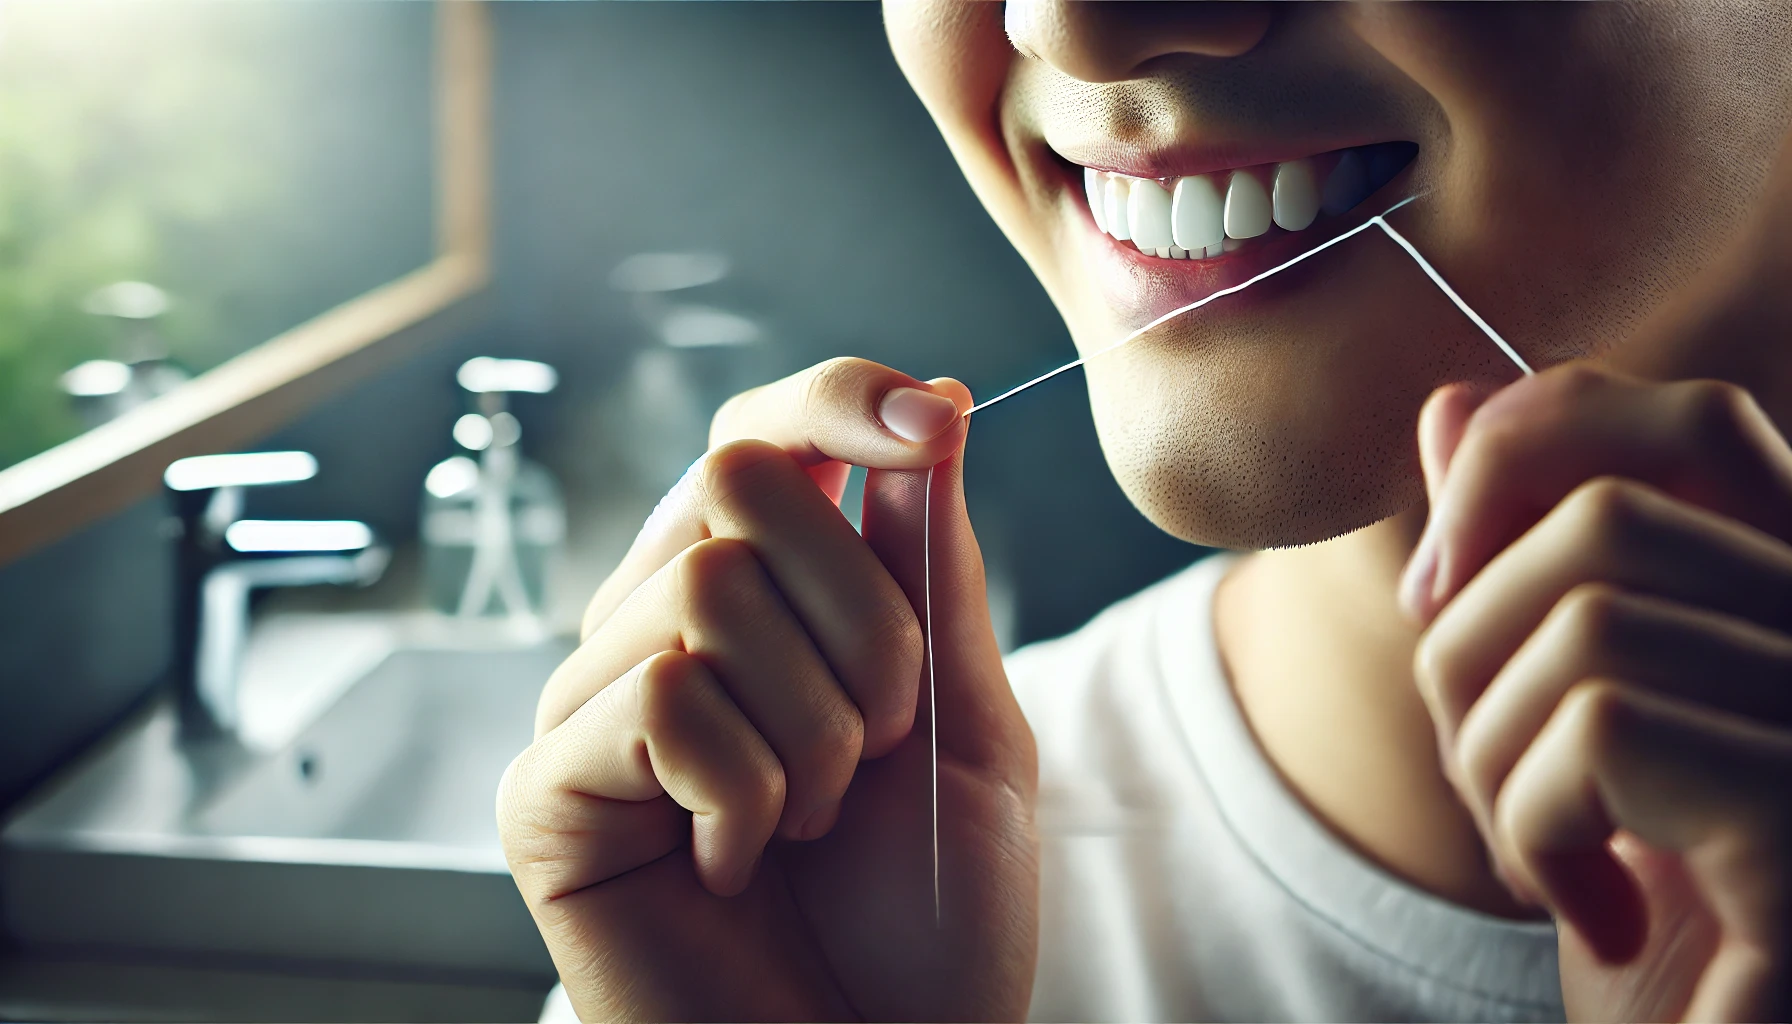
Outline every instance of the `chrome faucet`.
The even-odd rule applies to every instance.
[[[292,451],[200,456],[175,461],[163,476],[179,517],[180,533],[176,566],[176,642],[173,668],[183,739],[235,738],[241,725],[238,676],[248,634],[250,593],[257,589],[325,584],[367,586],[379,579],[390,560],[390,550],[377,542],[370,527],[359,521],[273,521],[242,518],[245,488],[306,481],[316,474],[317,462],[309,453]]]

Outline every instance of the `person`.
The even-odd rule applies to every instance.
[[[1782,5],[1214,4],[905,0],[885,9],[895,55],[983,203],[1041,280],[1084,353],[1414,195],[1390,220],[1539,373],[1526,377],[1385,237],[1369,231],[1087,365],[1091,404],[1109,466],[1137,507],[1172,535],[1230,550],[1114,606],[1076,633],[1001,658],[990,626],[976,541],[960,489],[971,397],[962,385],[843,358],[736,397],[716,414],[710,451],[663,500],[588,610],[584,643],[545,685],[534,743],[505,774],[498,806],[508,860],[580,1017],[667,1019],[1785,1019],[1792,1014],[1792,456],[1792,160],[1775,164],[1792,117],[1792,13]],[[835,509],[848,464],[867,467],[862,536]],[[929,798],[937,718],[937,884]]]

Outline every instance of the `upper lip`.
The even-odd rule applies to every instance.
[[[1159,147],[1143,147],[1113,139],[1094,139],[1074,142],[1044,141],[1049,149],[1068,162],[1079,166],[1141,178],[1164,178],[1213,173],[1292,160],[1393,139],[1366,137],[1336,137],[1325,139],[1315,137],[1299,142],[1275,141],[1251,142],[1195,142]]]

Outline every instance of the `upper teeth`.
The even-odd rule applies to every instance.
[[[1371,189],[1363,158],[1353,150],[1342,153],[1322,187],[1312,157],[1262,167],[1166,179],[1139,178],[1085,168],[1086,197],[1097,227],[1118,240],[1131,241],[1139,249],[1166,258],[1184,259],[1219,256],[1228,240],[1256,237],[1268,231],[1272,223],[1288,231],[1300,231],[1311,224],[1322,208],[1329,214],[1341,213],[1366,198]]]

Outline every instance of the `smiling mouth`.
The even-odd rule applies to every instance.
[[[1294,160],[1204,174],[1147,179],[1083,166],[1085,196],[1094,225],[1119,243],[1144,255],[1167,260],[1208,261],[1310,228],[1317,222],[1344,215],[1388,183],[1416,157],[1418,147],[1410,142],[1387,142],[1334,151]]]

